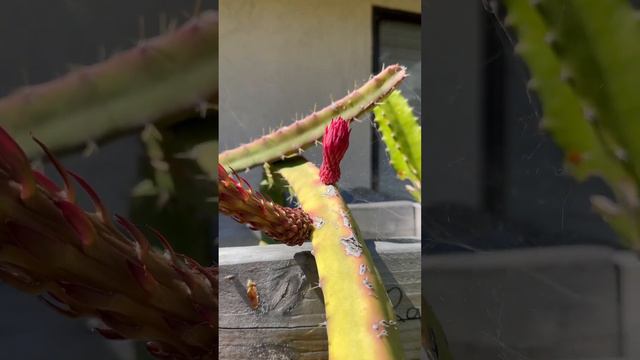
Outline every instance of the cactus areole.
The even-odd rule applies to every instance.
[[[340,177],[340,163],[348,148],[349,144],[349,138],[350,132],[349,123],[341,117],[336,118],[338,119],[333,119],[330,124],[326,127],[323,139],[323,159],[320,171],[320,178],[324,185],[331,185],[337,183]]]

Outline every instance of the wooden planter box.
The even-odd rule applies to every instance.
[[[310,242],[300,247],[290,247],[283,245],[228,247],[221,247],[219,251],[220,265],[220,346],[220,359],[327,359],[327,344],[325,328],[321,325],[325,320],[321,291],[317,286],[317,275],[315,261],[310,252]],[[401,337],[408,359],[420,359],[420,336],[421,278],[419,229],[419,205],[408,202],[393,202],[356,205],[351,208],[366,238],[375,239],[366,241],[397,313],[403,320],[399,322]],[[252,310],[249,305],[245,287],[248,278],[256,282],[262,305],[258,310]],[[391,220],[398,217],[404,221],[399,224]]]
[[[595,246],[564,246],[558,247],[524,249],[466,254],[432,255],[422,259],[426,296],[443,326],[455,359],[493,360],[498,359],[565,360],[627,360],[640,359],[640,260],[634,253]]]

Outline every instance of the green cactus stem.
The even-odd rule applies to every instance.
[[[640,44],[637,40],[640,36],[640,23],[637,12],[628,0],[565,0],[561,1],[541,0],[535,6],[545,23],[548,30],[546,39],[561,63],[564,78],[580,98],[583,110],[587,119],[599,127],[601,132],[605,132],[621,147],[612,149],[636,179],[640,179],[640,144],[638,137],[640,130],[640,103],[637,98],[637,88],[640,81]]]
[[[148,240],[138,228],[124,218],[116,217],[122,231],[115,227],[110,215],[93,189],[80,177],[64,169],[42,144],[44,150],[58,170],[64,181],[64,187],[60,188],[46,176],[30,168],[26,156],[14,140],[0,126],[0,279],[21,290],[40,295],[41,299],[61,313],[73,317],[96,317],[105,324],[97,332],[110,339],[126,338],[146,341],[148,350],[158,358],[187,359],[215,359],[217,355],[217,269],[204,267],[188,257],[175,253],[166,239],[156,232],[158,239],[164,246],[164,251],[152,248]],[[74,179],[86,191],[96,208],[94,212],[86,212],[75,203]]]
[[[354,118],[364,113],[373,107],[377,102],[381,101],[407,76],[405,68],[399,65],[391,65],[375,76],[358,89],[321,110],[313,113],[304,118],[244,145],[222,152],[219,156],[219,162],[224,165],[227,170],[232,169],[240,171],[268,162],[281,159],[299,153],[322,137],[326,126],[334,118],[341,117],[350,121]]]
[[[88,140],[97,141],[109,136],[141,127],[145,124],[162,120],[168,123],[183,119],[182,112],[195,112],[207,107],[209,102],[217,101],[218,83],[218,13],[210,11],[203,13],[176,30],[143,42],[131,50],[118,54],[103,62],[75,70],[64,76],[47,83],[23,88],[0,100],[0,124],[13,134],[28,156],[32,157],[39,150],[29,139],[29,133],[36,133],[55,151],[83,146]]]
[[[596,91],[587,85],[596,77],[602,77],[601,69],[597,67],[587,71],[584,66],[596,59],[595,54],[584,53],[590,48],[590,40],[572,35],[577,31],[581,33],[591,31],[587,29],[578,31],[576,27],[588,17],[588,22],[579,26],[601,26],[609,21],[602,22],[601,15],[612,12],[611,5],[621,11],[626,7],[615,1],[598,2],[609,9],[601,14],[590,13],[586,16],[582,11],[579,18],[565,19],[567,23],[553,25],[555,8],[566,2],[544,3],[546,16],[542,15],[530,1],[516,0],[505,0],[509,13],[504,22],[516,29],[519,41],[514,50],[528,63],[531,74],[529,85],[540,97],[543,108],[542,127],[548,131],[565,153],[567,167],[578,180],[583,180],[591,176],[599,176],[609,184],[617,201],[617,203],[602,196],[592,196],[593,207],[622,237],[633,248],[640,249],[640,221],[637,198],[638,180],[634,167],[624,154],[631,153],[623,146],[625,139],[612,130],[611,115],[599,107],[612,108],[601,104],[604,99],[590,100],[605,94],[595,95]],[[632,134],[635,126],[631,124],[623,131]],[[603,79],[604,88],[615,85]],[[625,19],[623,23],[627,22],[628,15],[618,14]],[[632,71],[627,68],[627,72],[637,74],[640,70]],[[621,24],[609,24],[616,28]],[[570,1],[567,6],[577,5]],[[590,6],[579,4],[580,8]],[[551,24],[544,22],[547,17]]]
[[[373,109],[375,122],[380,133],[392,166],[400,180],[409,180],[412,184],[406,186],[408,191],[416,201],[421,202],[421,128],[408,102],[399,90],[395,90],[382,102]]]
[[[319,276],[319,284],[322,289],[325,303],[330,360],[361,360],[404,359],[403,350],[400,345],[397,326],[392,306],[370,253],[350,212],[340,195],[337,186],[323,184],[317,167],[301,158],[296,158],[272,164],[272,168],[285,179],[305,212],[314,219],[315,228],[311,238]]]

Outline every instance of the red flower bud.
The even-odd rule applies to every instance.
[[[350,132],[349,123],[341,117],[332,120],[325,130],[325,134],[323,138],[323,160],[320,169],[320,177],[322,182],[327,185],[336,183],[340,177],[340,163],[349,146],[349,138]]]

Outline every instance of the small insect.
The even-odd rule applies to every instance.
[[[259,296],[257,289],[256,283],[250,279],[248,279],[247,282],[247,296],[250,305],[253,310],[257,309],[260,301]]]

